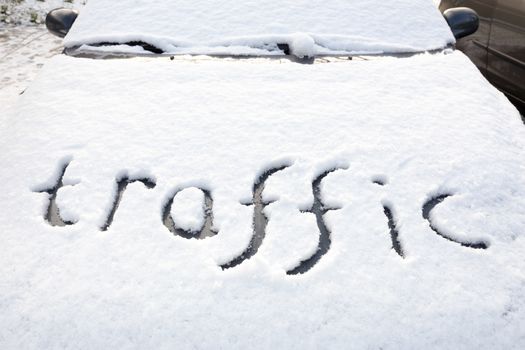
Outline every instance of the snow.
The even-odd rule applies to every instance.
[[[315,48],[315,43],[314,39],[310,36],[304,33],[298,33],[296,34],[292,34],[289,43],[289,47],[291,52],[296,56],[300,58],[309,57],[314,57],[316,53]]]
[[[46,28],[36,27],[16,27],[0,27],[0,103],[2,107],[2,114],[0,114],[0,119],[7,114],[18,97],[25,89],[38,73],[46,61],[51,57],[61,52],[63,47],[60,39],[48,34]]]
[[[71,2],[60,0],[52,0],[40,1],[34,0],[14,1],[0,0],[0,10],[5,9],[6,14],[0,13],[0,104],[1,108],[0,119],[7,116],[18,97],[35,77],[49,58],[63,51],[62,39],[51,35],[43,25],[36,25],[43,22],[48,11],[55,8],[64,7],[80,9],[85,1],[75,0]],[[36,23],[31,22],[31,14],[36,14]]]
[[[57,56],[47,63],[38,79],[20,98],[15,115],[0,127],[0,173],[2,253],[0,257],[0,342],[3,348],[314,348],[450,348],[523,348],[525,344],[525,259],[525,129],[515,108],[491,86],[462,53],[368,60],[322,59],[308,66],[283,59],[214,59],[209,57],[139,58],[124,60],[94,60]],[[170,232],[161,219],[165,201],[175,190],[190,187],[209,189],[213,200],[213,226],[219,233],[204,240],[186,239]],[[306,274],[286,274],[317,253],[321,234],[316,215],[306,211],[314,205],[315,187],[326,211],[322,218],[331,235],[331,247]],[[195,189],[174,199],[173,217],[196,229],[203,199]],[[261,206],[268,219],[264,239],[255,255],[233,268],[220,268],[246,250],[253,236],[254,211]],[[58,183],[61,167],[70,160],[55,199],[62,215],[77,222],[67,226],[51,226],[44,217],[50,195],[34,191]],[[488,241],[488,249],[472,249],[439,236],[421,214],[426,201],[441,194],[453,194],[430,211],[431,223],[452,238]],[[154,189],[133,182],[125,189],[110,228],[100,230],[115,196],[116,181],[124,176],[154,179]],[[384,204],[389,205],[405,256],[394,252]],[[316,187],[313,180],[333,169]],[[264,184],[259,198],[253,187]],[[277,168],[282,169],[263,179],[265,173]]]
[[[204,218],[205,214],[204,209],[204,195],[201,189],[193,187],[184,189],[177,193],[176,197],[174,200],[171,212],[173,219],[179,228],[195,233],[201,230],[204,224]]]
[[[106,46],[108,45],[98,46],[82,45],[79,50],[86,52],[90,51],[102,53],[104,52],[115,53],[123,53],[140,55],[143,54],[147,54],[151,53],[138,46],[120,45],[116,45]]]
[[[283,54],[276,44],[288,44],[293,54],[299,57],[320,55],[416,52],[442,49],[454,43],[454,37],[432,0],[397,0],[393,1],[373,0],[310,0],[248,1],[224,0],[212,2],[188,0],[162,1],[134,0],[132,5],[128,2],[105,0],[89,0],[65,40],[65,46],[71,48],[97,43],[108,43],[123,44],[136,41],[146,42],[170,54],[211,54],[252,55],[256,49],[259,55],[263,52],[267,55]]]

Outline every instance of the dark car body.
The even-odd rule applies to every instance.
[[[518,108],[523,115],[525,111],[525,0],[442,0],[440,4],[440,11],[455,7],[469,7],[478,13],[480,20],[479,28],[477,32],[457,41],[457,48],[465,52],[490,82],[506,94],[509,98]]]

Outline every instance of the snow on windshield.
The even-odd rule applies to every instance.
[[[4,348],[107,348],[111,343],[123,348],[347,348],[349,343],[356,348],[523,348],[525,265],[525,129],[516,110],[461,53],[368,61],[347,61],[301,65],[284,60],[166,59],[93,60],[65,57],[55,57],[21,98],[16,116],[0,128],[0,192],[2,196],[0,274],[0,338]]]
[[[181,0],[167,1],[134,0],[132,4],[124,1],[102,0],[89,0],[64,42],[67,47],[104,43],[124,43],[140,41],[150,44],[168,53],[231,54],[246,54],[255,55],[282,54],[275,44],[288,44],[292,53],[299,57],[326,54],[392,53],[415,52],[443,48],[455,42],[445,21],[431,0],[298,0],[243,1],[233,0],[207,1]]]

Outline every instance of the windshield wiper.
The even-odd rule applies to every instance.
[[[131,41],[129,42],[120,43],[112,42],[101,42],[93,44],[87,44],[90,46],[95,47],[108,46],[112,46],[125,45],[133,47],[137,47],[137,46],[142,48],[146,51],[157,54],[163,54],[164,52],[163,50],[157,47],[146,42],[140,41]]]

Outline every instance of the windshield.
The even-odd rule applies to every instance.
[[[442,49],[454,43],[454,39],[445,21],[431,0],[310,0],[294,0],[242,1],[234,0],[204,1],[184,0],[166,1],[135,0],[132,7],[127,2],[108,0],[90,0],[65,39],[65,46],[69,49],[121,52],[135,54],[153,53],[184,54],[246,55],[259,56],[292,54],[298,57],[311,57],[327,55],[352,55],[394,53],[410,53]]]

